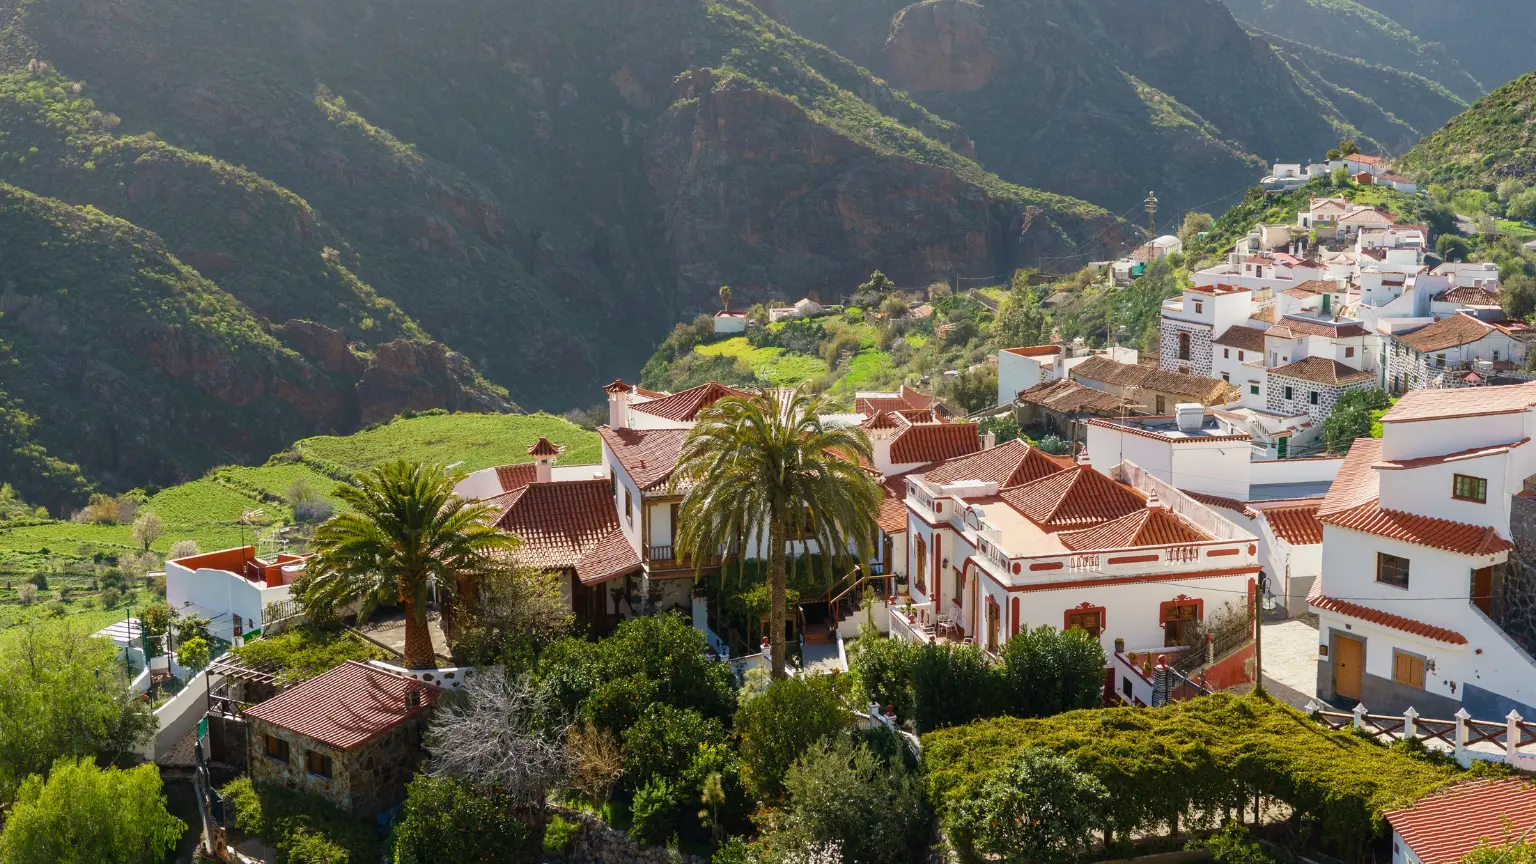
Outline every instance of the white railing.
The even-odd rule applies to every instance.
[[[1422,719],[1411,706],[1401,715],[1372,715],[1363,704],[1357,704],[1351,713],[1326,710],[1314,701],[1305,706],[1305,713],[1320,724],[1332,729],[1352,728],[1388,745],[1401,740],[1416,740],[1427,746],[1452,751],[1458,763],[1467,768],[1474,761],[1502,761],[1519,770],[1536,772],[1536,753],[1529,749],[1536,744],[1536,723],[1527,722],[1517,711],[1511,711],[1502,722],[1474,720],[1464,708],[1459,709],[1452,720]]]
[[[368,665],[448,690],[458,690],[466,679],[472,676],[475,671],[473,667],[448,667],[429,669],[413,670],[376,660],[369,660]]]
[[[1004,562],[994,562],[988,558],[977,558],[978,563],[1003,584],[1014,585],[1043,580],[1074,579],[1086,574],[1098,574],[1106,576],[1146,574],[1169,570],[1221,569],[1250,566],[1257,563],[1257,540],[1251,538],[1239,540],[1219,540],[1151,547],[1138,547],[1102,550],[1091,550],[1008,559]]]
[[[1208,507],[1189,497],[1181,491],[1132,462],[1123,461],[1109,472],[1112,478],[1147,493],[1156,493],[1162,505],[1210,535],[1221,540],[1257,540],[1254,536]]]

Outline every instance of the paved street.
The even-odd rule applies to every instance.
[[[1302,708],[1316,696],[1316,672],[1318,656],[1318,640],[1317,619],[1314,614],[1265,624],[1262,631],[1262,643],[1265,686],[1274,696],[1295,707]]]

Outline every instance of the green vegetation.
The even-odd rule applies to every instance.
[[[583,464],[600,462],[600,446],[597,436],[549,414],[449,414],[441,412],[429,412],[401,418],[345,436],[320,436],[301,440],[272,461],[280,462],[292,459],[334,479],[343,480],[362,470],[395,459],[407,458],[428,463],[456,464],[455,471],[470,472],[498,465],[528,462],[527,447],[543,436],[565,449],[559,460],[563,464]]]
[[[36,774],[26,780],[8,814],[0,839],[0,859],[9,864],[141,864],[161,860],[175,845],[188,826],[168,811],[158,767],[150,763],[130,769],[100,768],[89,758],[61,759],[53,764],[46,779]]]
[[[259,837],[276,848],[281,860],[297,862],[370,862],[380,860],[381,846],[370,820],[360,819],[337,808],[324,798],[264,783],[256,783],[243,775],[218,790],[225,801],[233,828],[246,835]]]
[[[230,649],[230,655],[254,666],[272,665],[275,673],[286,683],[295,683],[319,675],[349,660],[385,660],[390,658],[386,652],[345,631],[307,625],[262,638]]]
[[[516,862],[526,860],[531,833],[530,826],[516,818],[512,803],[495,794],[480,794],[456,780],[418,775],[409,783],[402,819],[393,832],[393,861],[397,864],[455,864],[459,862]],[[563,851],[564,846],[549,850],[551,833],[560,834],[552,822],[544,837],[546,851]],[[574,834],[565,835],[565,847],[569,846]]]
[[[1536,110],[1536,72],[1509,83],[1490,93],[1407,153],[1402,160],[1404,167],[1423,182],[1441,184],[1457,189],[1479,189],[1492,192],[1499,183],[1511,179],[1528,180],[1536,174],[1536,131],[1530,121]]]

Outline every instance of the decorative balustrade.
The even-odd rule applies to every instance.
[[[1503,761],[1520,770],[1536,771],[1536,753],[1526,753],[1521,750],[1536,741],[1536,723],[1528,721],[1512,710],[1503,722],[1474,720],[1463,707],[1452,720],[1420,718],[1411,706],[1403,715],[1373,715],[1361,704],[1351,712],[1325,710],[1315,702],[1309,702],[1304,711],[1324,727],[1336,730],[1352,728],[1384,744],[1413,739],[1427,746],[1437,744],[1453,751],[1459,763],[1467,766],[1474,757],[1470,754],[1480,745],[1491,745],[1476,752],[1486,758]]]
[[[1257,541],[1245,539],[1114,550],[1103,550],[996,559],[985,557],[977,558],[1006,584],[1098,573],[1107,576],[1154,573],[1160,570],[1200,568],[1213,569],[1253,565],[1257,560]]]

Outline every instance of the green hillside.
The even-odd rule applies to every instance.
[[[1536,72],[1503,86],[1481,99],[1407,153],[1402,160],[1404,168],[1427,182],[1444,184],[1459,189],[1476,188],[1491,191],[1504,180],[1518,180],[1528,184],[1536,182]]]

